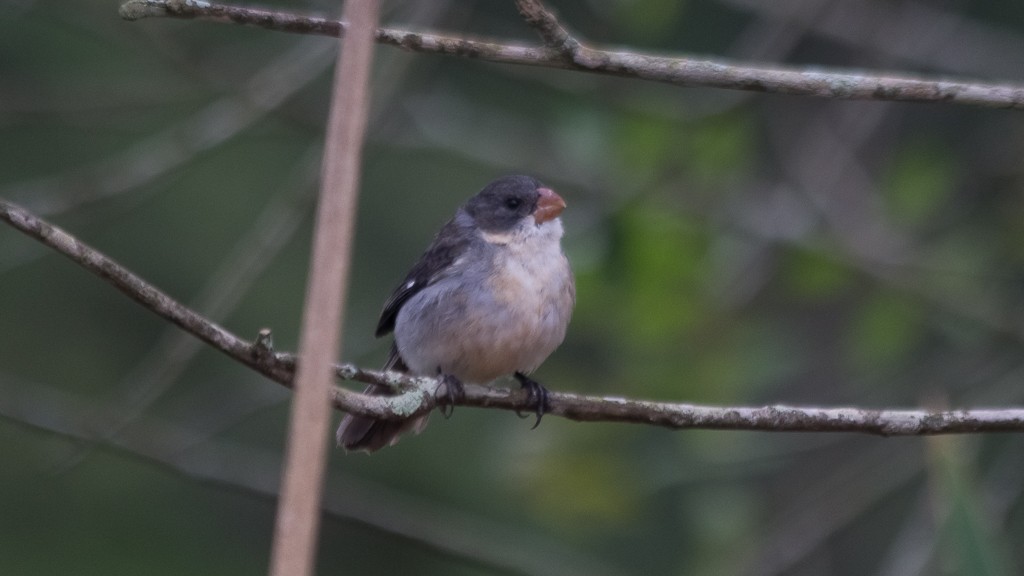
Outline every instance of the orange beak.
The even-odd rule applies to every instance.
[[[538,189],[540,196],[536,207],[533,213],[535,221],[538,225],[558,217],[566,207],[566,201],[551,189],[542,187]]]

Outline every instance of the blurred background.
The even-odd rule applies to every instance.
[[[1024,122],[1021,112],[938,105],[848,102],[675,87],[578,73],[488,63],[378,47],[343,360],[376,368],[390,343],[371,337],[383,300],[457,206],[498,174],[533,173],[567,199],[565,246],[578,278],[578,303],[566,342],[535,375],[552,390],[700,403],[960,407],[1020,406],[1024,401]],[[1018,575],[1024,566],[1024,439],[1020,434],[890,439],[853,435],[673,431],[622,424],[577,424],[549,416],[537,430],[508,412],[464,409],[376,456],[331,454],[319,563],[320,574]],[[244,338],[270,327],[279,350],[295,350],[335,43],[329,40],[212,23],[157,19],[129,23],[118,19],[116,1],[0,0],[0,196],[46,217]],[[254,574],[267,566],[289,393],[186,336],[75,265],[5,226],[0,230],[0,574]],[[708,54],[740,60],[1024,81],[1024,5],[1018,1],[646,0],[551,1],[566,23],[592,43],[653,52]],[[538,43],[509,0],[385,2],[384,24]],[[276,2],[304,14],[337,15],[336,1]]]

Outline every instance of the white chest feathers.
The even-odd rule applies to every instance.
[[[496,246],[491,276],[487,280],[496,303],[494,316],[489,323],[494,333],[497,346],[518,360],[516,370],[526,372],[534,370],[563,340],[574,303],[575,292],[572,274],[559,242],[562,232],[560,220],[554,220],[539,226],[530,223],[502,237],[483,237]]]

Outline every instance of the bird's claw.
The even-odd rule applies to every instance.
[[[462,382],[454,376],[449,374],[439,374],[441,384],[435,389],[435,399],[442,415],[446,419],[450,418],[453,413],[455,404],[463,400],[465,396],[465,392]]]
[[[523,388],[527,390],[528,396],[528,403],[534,407],[536,418],[535,424],[530,429],[536,429],[539,425],[543,416],[548,411],[548,390],[538,382],[517,371],[514,376]],[[527,417],[518,408],[515,413],[521,418]]]

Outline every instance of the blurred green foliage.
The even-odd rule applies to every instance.
[[[1024,400],[1024,121],[1018,112],[932,105],[841,102],[697,89],[378,49],[343,357],[376,367],[389,343],[371,337],[383,299],[458,204],[497,174],[534,173],[567,199],[565,247],[577,273],[578,303],[567,340],[536,375],[552,389],[683,402],[948,407],[1021,405]],[[508,413],[460,408],[449,421],[436,416],[428,430],[372,457],[332,453],[319,573],[812,575],[1015,574],[1024,566],[1024,446],[1019,435],[928,439],[664,430],[640,426],[573,423],[550,417],[536,430]],[[13,0],[0,5],[0,195],[51,219],[160,287],[246,338],[269,326],[280,350],[294,350],[308,259],[312,198],[331,75],[332,41],[195,21],[121,22],[114,1]],[[0,229],[0,574],[252,574],[266,567],[288,394],[209,349],[187,350],[186,338],[95,278],[4,226]],[[1024,19],[1019,3],[811,2],[617,0],[551,4],[591,43],[662,52],[710,53],[743,61],[818,64],[1021,81]],[[510,1],[385,2],[387,24],[537,42]],[[337,13],[336,2],[271,3],[319,15]]]

